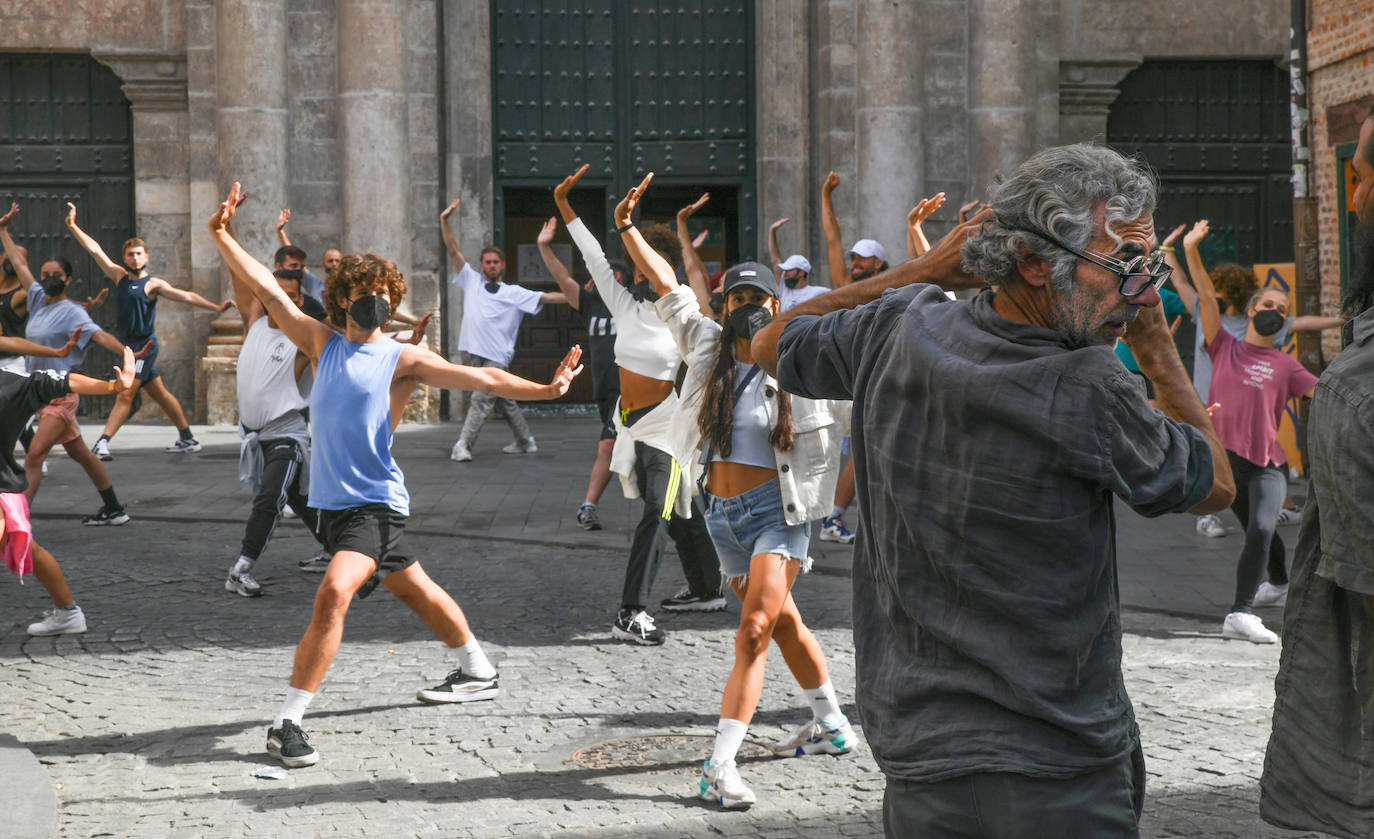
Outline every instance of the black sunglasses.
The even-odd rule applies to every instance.
[[[1170,276],[1172,269],[1165,261],[1165,253],[1161,250],[1155,250],[1148,256],[1137,256],[1125,261],[1101,254],[1080,251],[1070,247],[1049,234],[1040,231],[1023,228],[1009,228],[1014,231],[1028,233],[1044,239],[1059,248],[1110,271],[1120,278],[1119,292],[1124,297],[1134,297],[1144,293],[1149,288],[1159,289]]]

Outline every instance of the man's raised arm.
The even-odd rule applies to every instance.
[[[452,269],[455,274],[461,271],[467,263],[459,248],[455,236],[450,227],[449,218],[460,205],[460,199],[455,199],[441,212],[440,221],[441,234],[452,264]]]
[[[73,203],[67,202],[68,211],[65,220],[67,227],[77,241],[92,257],[106,276],[116,282],[123,278],[128,272],[122,265],[118,265],[109,258],[96,240],[83,231],[76,222],[76,209]]]

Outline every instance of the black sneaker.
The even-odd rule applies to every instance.
[[[318,751],[309,745],[305,733],[294,723],[289,720],[284,720],[280,729],[269,727],[266,748],[268,753],[278,758],[286,768],[298,768],[313,765],[318,762]]]
[[[598,515],[598,510],[595,505],[587,504],[583,504],[579,509],[576,516],[577,524],[581,529],[589,531],[596,531],[602,529]]]
[[[629,611],[621,610],[613,624],[612,631],[613,638],[629,641],[642,645],[650,646],[663,644],[666,639],[664,631],[656,627],[653,617],[643,610]]]
[[[130,521],[130,516],[121,508],[110,509],[103,506],[97,513],[83,518],[82,523],[88,526],[117,526],[122,525]]]
[[[483,679],[464,673],[461,668],[450,672],[443,683],[437,686],[420,690],[416,695],[419,700],[428,703],[435,704],[480,701],[494,698],[499,692],[498,677],[494,676],[488,679]]]
[[[726,610],[727,600],[721,592],[705,597],[698,596],[691,593],[689,588],[684,587],[673,596],[662,601],[660,605],[663,610],[678,612],[713,612]]]

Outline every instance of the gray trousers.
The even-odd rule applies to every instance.
[[[470,448],[475,441],[483,425],[496,404],[500,403],[506,420],[510,427],[516,442],[523,443],[531,437],[528,425],[517,403],[509,398],[499,397],[487,393],[471,392],[469,407],[459,439]],[[461,353],[461,364],[474,367],[493,367],[505,370],[506,366],[485,358],[467,353]]]

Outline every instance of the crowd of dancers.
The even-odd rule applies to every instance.
[[[873,238],[844,247],[833,203],[840,178],[831,172],[820,192],[831,287],[816,282],[805,254],[781,255],[782,218],[768,228],[769,264],[746,261],[709,276],[688,225],[710,194],[679,210],[675,228],[635,221],[653,174],[626,194],[613,211],[617,248],[596,238],[567,201],[586,164],[553,188],[551,217],[536,241],[558,291],[535,291],[505,280],[505,253],[489,245],[473,266],[459,249],[450,203],[438,221],[464,311],[454,364],[421,344],[428,318],[402,314],[406,280],[385,256],[326,250],[319,277],[285,234],[290,211],[282,211],[272,269],[242,249],[231,226],[244,194],[236,183],[208,224],[233,283],[233,297],[218,303],[149,274],[146,243],[130,238],[115,264],[67,211],[66,227],[113,283],[118,325],[110,336],[89,317],[108,292],[79,303],[66,297],[73,269],[61,257],[43,261],[37,281],[7,227],[19,206],[0,219],[6,261],[0,303],[0,497],[7,564],[40,580],[54,603],[30,634],[84,632],[86,623],[53,556],[33,542],[28,513],[50,447],[60,442],[88,474],[103,502],[84,524],[116,526],[128,521],[103,463],[140,387],[160,405],[179,433],[167,452],[198,451],[181,407],[158,375],[154,308],[160,298],[219,312],[236,305],[245,328],[238,369],[242,480],[255,496],[225,589],[248,598],[263,594],[253,572],[286,510],[300,516],[322,549],[300,566],[323,574],[279,712],[268,728],[267,750],[291,769],[319,761],[302,723],[339,647],[349,603],[384,585],[455,652],[452,673],[416,694],[423,703],[473,702],[499,696],[499,678],[457,601],[426,574],[404,539],[410,497],[391,450],[395,428],[418,383],[473,394],[451,460],[469,462],[486,419],[498,407],[513,435],[507,454],[538,451],[518,402],[559,398],[583,370],[584,349],[572,346],[547,384],[509,373],[522,317],[567,304],[587,319],[589,370],[601,428],[578,526],[600,529],[597,504],[612,475],[641,508],[609,634],[644,647],[666,642],[650,599],[667,539],[674,543],[686,584],[656,610],[722,612],[731,593],[740,605],[734,664],[723,690],[715,739],[695,793],[730,809],[757,801],[734,762],[760,699],[767,650],[774,641],[810,706],[810,718],[772,747],[779,755],[847,754],[856,744],[819,646],[791,593],[810,565],[810,538],[855,543],[855,629],[865,733],[889,779],[887,824],[945,824],[959,796],[989,797],[988,790],[935,788],[985,771],[1082,782],[1089,796],[1125,794],[1125,809],[1102,817],[1104,826],[1138,820],[1144,769],[1120,679],[1114,572],[1104,570],[1114,527],[1094,499],[1117,495],[1147,515],[1186,510],[1209,516],[1229,505],[1245,530],[1233,605],[1221,635],[1265,644],[1277,639],[1251,610],[1287,594],[1283,544],[1275,535],[1286,495],[1285,457],[1275,438],[1286,401],[1312,393],[1315,377],[1279,348],[1293,330],[1334,328],[1340,319],[1289,318],[1287,294],[1261,287],[1239,266],[1204,267],[1199,250],[1208,221],[1155,236],[1153,182],[1132,162],[1097,146],[1045,150],[995,187],[986,204],[964,205],[954,230],[932,248],[921,227],[946,197],[922,199],[908,215],[907,260],[892,264]],[[88,450],[75,420],[78,394],[117,394],[105,431]],[[1183,372],[1162,312],[1198,323],[1195,371]],[[1017,567],[1062,574],[1063,594],[1008,593]],[[72,373],[91,340],[121,355],[108,381]],[[590,278],[580,284],[551,248],[561,222]],[[33,414],[38,417],[22,468],[13,453]],[[1018,806],[1045,794],[1029,787],[997,793]],[[853,530],[843,517],[857,494],[861,516]],[[1080,672],[1063,680],[1066,656]]]

